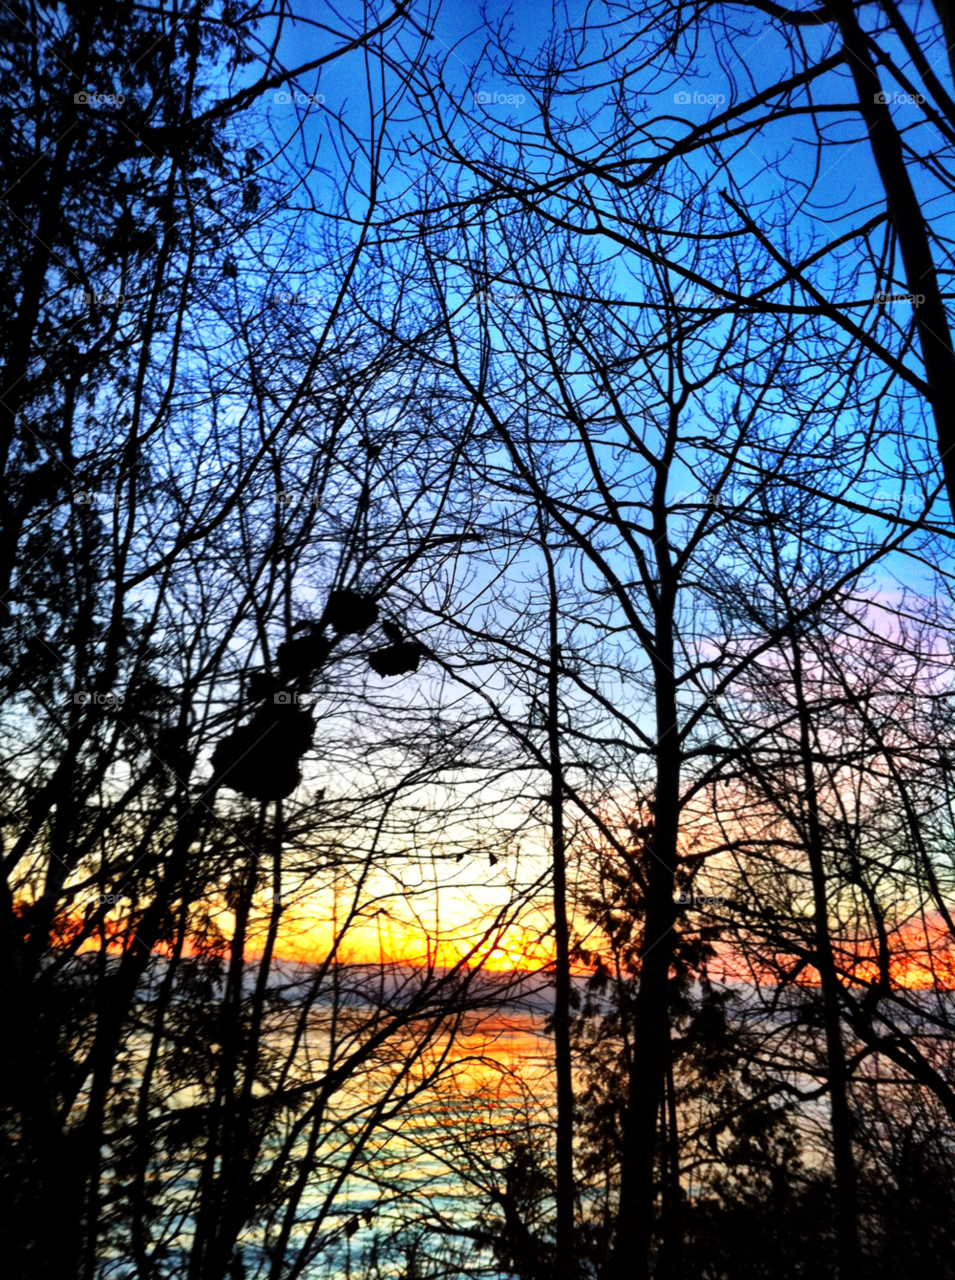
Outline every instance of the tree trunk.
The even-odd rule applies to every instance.
[[[878,73],[852,6],[844,0],[839,0],[830,7],[836,13],[847,56],[845,62],[853,77],[859,100],[859,109],[868,130],[871,148],[884,190],[892,224],[897,235],[909,292],[922,300],[913,305],[926,380],[930,389],[940,459],[951,509],[955,515],[955,353],[925,221],[909,175],[901,139],[888,105],[884,102]],[[938,6],[947,35],[951,10],[948,4]]]
[[[802,659],[798,638],[793,636],[793,677],[800,731],[800,751],[807,815],[807,848],[812,882],[817,966],[820,976],[823,996],[827,1068],[829,1084],[837,1206],[837,1224],[840,1277],[845,1280],[860,1273],[857,1215],[857,1184],[851,1137],[851,1115],[848,1094],[848,1073],[841,1033],[840,987],[829,932],[823,845],[818,806],[818,798],[812,755],[811,722],[804,689]]]
[[[645,922],[642,962],[634,1014],[634,1039],[621,1159],[620,1198],[610,1273],[613,1280],[647,1280],[654,1227],[654,1177],[657,1118],[670,1053],[669,974],[673,945],[674,895],[679,819],[680,751],[677,720],[673,620],[675,592],[671,584],[654,596],[656,627],[652,658],[656,691],[656,783],[652,834],[647,840]]]
[[[571,1280],[575,1273],[574,1248],[574,1180],[573,1157],[574,1102],[570,1034],[570,986],[569,929],[566,894],[566,849],[563,816],[563,781],[559,724],[559,667],[561,655],[558,640],[558,595],[553,561],[544,534],[542,542],[548,570],[549,600],[549,647],[547,716],[550,769],[550,791],[554,925],[556,957],[554,1009],[553,1016],[557,1112],[556,1153],[557,1184],[556,1189],[556,1239],[555,1280]]]

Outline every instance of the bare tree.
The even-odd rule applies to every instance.
[[[265,162],[241,113],[266,94],[377,40],[401,17],[326,25],[322,56],[289,68],[260,39],[257,14],[199,8],[188,14],[107,6],[70,15],[25,9],[4,19],[32,31],[32,43],[11,40],[8,79],[20,77],[4,143],[20,183],[4,243],[11,265],[25,226],[33,238],[27,262],[6,275],[12,318],[5,324],[5,727],[11,744],[2,777],[6,823],[2,974],[6,1015],[22,1032],[4,1070],[5,1125],[12,1142],[4,1172],[16,1209],[5,1235],[10,1258],[31,1275],[95,1275],[121,1257],[145,1274],[226,1275],[257,1231],[259,1268],[296,1275],[353,1223],[334,1220],[340,1187],[362,1161],[372,1133],[439,1074],[476,970],[511,915],[508,905],[477,921],[463,957],[444,941],[410,977],[379,965],[343,974],[342,953],[375,911],[413,917],[416,892],[386,867],[421,865],[437,873],[433,840],[458,856],[439,812],[429,827],[410,799],[453,770],[451,719],[424,710],[417,747],[385,735],[371,776],[349,796],[315,770],[295,802],[315,728],[311,698],[322,714],[322,746],[348,776],[372,759],[354,718],[384,717],[390,703],[366,683],[413,672],[431,656],[412,609],[466,537],[455,484],[459,432],[428,436],[436,392],[415,382],[416,356],[377,335],[344,301],[359,285],[365,245],[344,232],[321,267],[330,292],[318,328],[285,292],[297,261],[271,252],[267,218],[282,222],[288,170]],[[276,987],[275,965],[287,895],[335,894],[343,900],[319,968]],[[308,1226],[299,1210],[316,1157],[338,1134],[342,1142]],[[403,1062],[379,1095],[345,1106],[342,1092],[390,1061],[400,1039]],[[311,249],[286,218],[283,229],[295,250]],[[487,830],[476,816],[469,847],[480,849]],[[228,90],[221,98],[202,87],[210,77]]]

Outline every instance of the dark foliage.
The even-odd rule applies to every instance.
[[[212,757],[213,766],[225,785],[249,798],[265,802],[283,799],[292,793],[301,781],[300,760],[312,744],[314,723],[311,712],[301,710],[291,702],[284,704],[272,702],[259,709],[249,724],[239,728],[217,745]],[[276,698],[291,697],[287,694],[276,694]]]
[[[272,674],[268,672],[255,672],[250,675],[247,686],[248,698],[252,701],[259,701],[273,698],[275,694],[281,690],[281,682]]]
[[[304,679],[323,666],[330,652],[331,644],[319,633],[315,632],[286,642],[279,646],[276,656],[282,680],[286,681]]]
[[[429,652],[425,646],[417,642],[400,642],[373,651],[369,656],[369,664],[376,673],[383,677],[394,676],[410,673],[417,671],[421,660]]]
[[[379,612],[377,603],[372,599],[349,589],[343,589],[330,592],[325,611],[324,617],[338,635],[362,634],[378,620]]]

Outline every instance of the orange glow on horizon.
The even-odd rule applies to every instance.
[[[312,964],[324,961],[334,946],[339,963],[401,965],[412,967],[451,968],[462,963],[491,972],[518,972],[539,970],[553,964],[555,956],[552,939],[537,929],[512,923],[493,930],[477,925],[444,928],[438,937],[416,924],[382,916],[357,920],[337,940],[333,921],[302,908],[290,907],[284,911],[277,928],[272,953],[275,961]],[[126,919],[107,918],[94,934],[84,939],[77,950],[81,953],[104,949],[116,955],[135,943]],[[263,908],[249,922],[244,958],[247,962],[260,960],[265,952],[271,913]],[[83,916],[69,914],[57,929],[56,946],[67,946],[83,931]],[[194,936],[185,939],[182,951],[187,957],[210,953]],[[231,929],[223,928],[221,945],[211,950],[227,954],[231,939]],[[167,943],[154,949],[156,955],[170,955],[171,947]],[[230,912],[222,912],[229,924],[233,921]]]
[[[889,950],[886,968],[890,987],[908,990],[955,990],[955,942],[944,922],[937,916],[922,921],[912,921],[888,932]],[[877,941],[870,939],[843,940],[832,938],[832,945],[840,980],[853,986],[869,986],[878,982],[880,975]],[[755,981],[773,986],[778,980],[779,970],[793,971],[796,961],[789,953],[778,953],[774,958],[776,967],[766,962],[762,971],[748,964],[725,943],[717,943],[717,951],[725,980],[749,983]],[[817,986],[821,980],[817,969],[805,965],[794,980],[796,985]]]
[[[379,963],[420,967],[451,968],[463,962],[494,972],[536,970],[552,964],[554,959],[552,939],[542,938],[539,930],[512,924],[490,931],[477,925],[449,927],[436,934],[410,922],[379,916],[355,923],[338,942],[337,956],[346,963]],[[331,921],[316,918],[311,912],[290,912],[282,920],[276,936],[275,957],[285,961],[314,963],[325,959],[335,944],[335,930]],[[247,959],[260,959],[264,950],[264,932],[268,922],[263,922],[251,937],[246,952]]]
[[[420,923],[400,920],[383,914],[354,921],[337,942],[336,958],[339,963],[396,965],[447,969],[464,963],[493,972],[537,971],[553,966],[555,959],[553,939],[547,929],[513,922],[494,930],[475,923],[428,932]],[[889,932],[888,980],[891,987],[908,990],[955,990],[955,940],[939,917],[909,921]],[[284,909],[276,932],[273,953],[276,962],[317,963],[326,960],[336,941],[334,921],[299,905]],[[795,958],[786,952],[768,953],[761,964],[717,941],[717,966],[724,981],[775,985],[784,973],[795,973]],[[880,977],[877,944],[872,938],[832,939],[841,982],[858,987],[873,985]],[[136,943],[126,920],[108,917],[95,934],[82,940],[78,952],[99,950],[117,953]],[[258,961],[264,954],[271,913],[263,907],[251,920],[244,952],[246,961]],[[83,930],[83,918],[72,913],[61,920],[53,945],[68,947]],[[818,986],[820,979],[816,969],[805,965],[793,979],[797,985]],[[182,952],[190,957],[210,951],[194,937],[187,938]],[[231,930],[225,926],[217,952],[228,953]],[[593,974],[593,964],[573,966],[578,977]],[[170,954],[169,945],[155,948],[156,954]],[[231,913],[224,912],[224,925],[231,924]],[[602,957],[611,972],[610,956]]]

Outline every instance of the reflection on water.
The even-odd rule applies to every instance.
[[[335,1137],[324,1143],[315,1160],[329,1175],[349,1157],[351,1143],[363,1143],[361,1155],[342,1182],[332,1214],[323,1218],[323,1235],[331,1237],[301,1274],[310,1278],[364,1275],[363,1260],[374,1253],[382,1275],[403,1274],[398,1237],[430,1232],[440,1223],[449,1232],[474,1220],[480,1208],[488,1204],[487,1187],[498,1184],[515,1139],[548,1138],[553,1106],[552,1043],[544,1033],[542,1016],[517,1013],[473,1017],[463,1031],[441,1033],[422,1053],[421,1044],[394,1043],[393,1058],[344,1086],[331,1108]],[[410,1059],[418,1058],[412,1075],[423,1083],[437,1076],[390,1117],[385,1110],[377,1126],[366,1136],[365,1120],[391,1092]],[[308,1239],[311,1226],[321,1219],[327,1194],[320,1178],[303,1202],[294,1237],[299,1247]],[[309,1047],[314,1055],[328,1053],[327,1033],[316,1028]],[[334,1230],[335,1222],[355,1222],[359,1223],[352,1236]],[[475,1250],[469,1246],[471,1265],[479,1261]],[[415,1087],[411,1081],[403,1080],[403,1092]]]
[[[417,1236],[431,1253],[465,1250],[467,1267],[449,1264],[443,1274],[478,1276],[485,1260],[464,1229],[479,1225],[482,1213],[500,1216],[492,1193],[505,1187],[507,1167],[518,1149],[530,1153],[531,1167],[549,1166],[553,1147],[554,1095],[551,1041],[544,1029],[549,992],[542,986],[518,1008],[504,1003],[511,991],[504,992],[494,1010],[452,1015],[444,1003],[414,1004],[419,987],[394,985],[403,1003],[390,990],[375,1004],[373,981],[354,971],[336,977],[335,998],[307,1001],[291,983],[277,991],[267,1019],[265,1062],[255,1086],[265,1143],[249,1202],[261,1207],[257,1220],[245,1231],[233,1275],[248,1280],[367,1280],[394,1280],[412,1274],[403,1252]],[[210,1130],[202,1111],[211,1096],[208,1082],[202,1081],[156,1103],[157,1135],[151,1170],[165,1253],[155,1268],[156,1280],[186,1275],[192,1245],[198,1192]],[[803,1035],[802,998],[795,988],[766,1007],[756,992],[740,992],[731,1014],[741,1029],[778,1039],[778,1062],[794,1036]],[[805,1098],[793,1118],[800,1127],[808,1167],[828,1162],[828,1107],[815,1078],[802,1077],[794,1065],[787,1082]],[[144,1280],[128,1262],[130,1251],[124,1224],[118,1222],[115,1240],[101,1260],[101,1277]],[[908,1031],[929,1041],[932,1009],[912,996]],[[691,1093],[684,1127],[682,1110],[677,1119],[691,1142],[704,1143]],[[394,1019],[411,1007],[418,1017],[396,1032]],[[140,1080],[141,1064],[127,1066],[132,1086]],[[684,1183],[688,1195],[694,1195],[691,1158]],[[137,1053],[144,1062],[150,1041],[144,1036]],[[212,1177],[229,1177],[218,1163]],[[189,1132],[181,1130],[196,1109]]]
[[[447,1013],[455,991],[441,988],[442,977],[395,970],[383,975],[358,965],[333,971],[323,989],[314,985],[315,968],[275,965],[262,1027],[262,1058],[250,1104],[259,1156],[247,1187],[230,1172],[221,1151],[236,1141],[214,1074],[170,1076],[168,1090],[155,1089],[150,1115],[153,1137],[146,1176],[150,1200],[146,1246],[155,1280],[181,1280],[214,1240],[220,1204],[248,1195],[238,1207],[247,1222],[228,1270],[230,1280],[366,1280],[396,1280],[409,1274],[403,1241],[426,1231],[437,1245],[454,1229],[474,1221],[500,1185],[514,1139],[541,1138],[549,1151],[552,1101],[552,1045],[543,1027],[551,996],[544,980],[488,980],[463,988],[465,1013]],[[102,1280],[146,1280],[132,1258],[136,1218],[123,1203],[108,1240],[100,1239],[97,1275]],[[140,1089],[153,1041],[145,1032],[129,1041],[122,1082],[127,1099]],[[172,996],[167,1028],[189,1007],[190,993]],[[104,1198],[122,1194],[113,1166],[104,1169]],[[480,1256],[468,1241],[469,1273],[476,1275]],[[250,965],[244,991],[250,998],[257,973]],[[395,1029],[408,1009],[416,1011],[401,1031]],[[369,1272],[366,1260],[377,1251],[377,1266]]]

